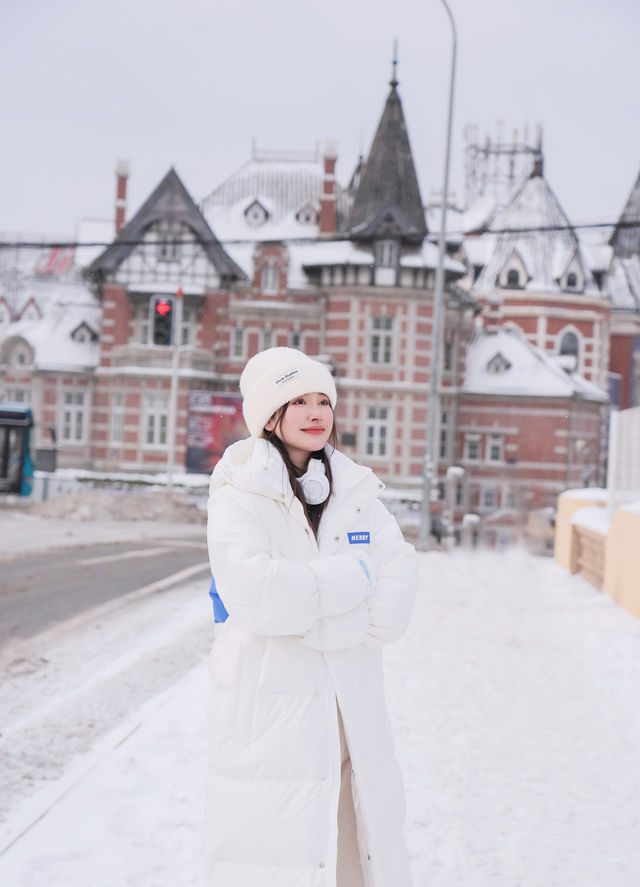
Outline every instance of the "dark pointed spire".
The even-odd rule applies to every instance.
[[[397,39],[394,39],[393,49],[392,70],[392,77],[390,82],[390,86],[394,89],[396,89],[398,85],[397,75],[398,55],[398,43]]]
[[[355,239],[371,241],[380,238],[398,238],[407,242],[421,243],[427,233],[424,210],[401,101],[397,91],[396,69],[397,59],[394,51],[394,57],[391,86],[369,155],[362,169],[347,228],[349,235]]]
[[[629,258],[635,255],[640,255],[640,173],[632,188],[624,208],[608,243],[613,247],[614,255],[619,258]]]

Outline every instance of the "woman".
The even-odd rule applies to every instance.
[[[384,699],[381,646],[404,633],[415,595],[416,561],[414,549],[404,541],[396,522],[377,498],[383,486],[373,473],[334,449],[336,388],[326,366],[293,349],[275,347],[251,357],[240,378],[244,415],[251,437],[229,447],[213,472],[210,487],[208,537],[211,564],[220,598],[229,614],[210,654],[213,688],[209,730],[210,750],[206,833],[207,887],[407,887],[411,880],[402,834],[404,794]]]

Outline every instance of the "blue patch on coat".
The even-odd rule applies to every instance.
[[[349,532],[348,535],[349,544],[370,544],[370,534],[369,530],[364,532]]]

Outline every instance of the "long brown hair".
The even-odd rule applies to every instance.
[[[316,537],[322,516],[330,498],[333,489],[331,468],[329,458],[324,448],[310,453],[310,458],[318,459],[323,463],[326,475],[329,482],[329,494],[323,502],[317,505],[311,505],[306,502],[298,479],[304,472],[293,463],[285,445],[276,432],[280,425],[289,405],[288,401],[274,414],[275,418],[274,429],[270,431],[263,429],[262,436],[272,444],[279,452],[284,462],[293,493],[301,503],[308,521]],[[335,448],[337,441],[335,417],[332,430],[327,443]]]

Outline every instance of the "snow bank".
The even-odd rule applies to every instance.
[[[575,511],[571,518],[571,524],[585,528],[604,536],[608,534],[611,522],[608,517],[608,510],[600,506],[592,506],[590,507],[582,507]]]

